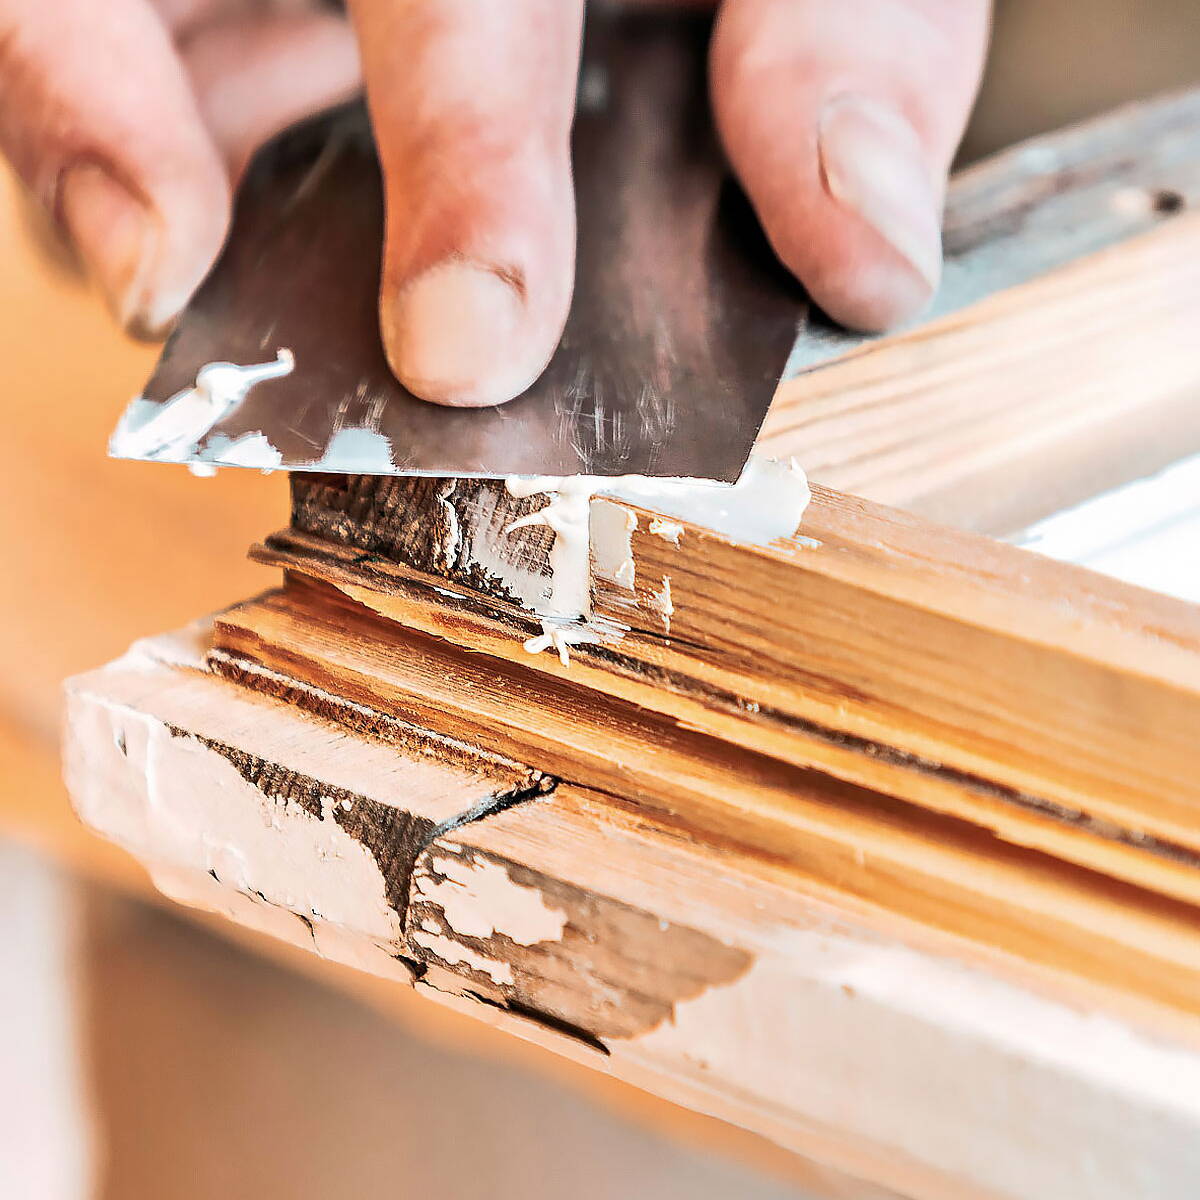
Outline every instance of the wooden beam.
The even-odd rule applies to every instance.
[[[71,687],[67,772],[82,815],[142,858],[165,893],[429,997],[694,1109],[740,1124],[876,1190],[921,1199],[1072,1194],[1086,1152],[1092,1196],[1173,1195],[1197,1174],[1200,1079],[1200,615],[1195,608],[821,487],[797,535],[763,545],[620,501],[596,499],[590,623],[569,664],[526,650],[551,568],[549,529],[508,527],[541,504],[482,481],[296,478],[292,524],[255,555],[285,571],[284,588],[220,614],[212,633],[159,641]],[[863,489],[985,529],[1007,526],[1188,447],[1195,366],[1181,347],[1200,277],[1191,263],[1200,224],[1181,210],[1200,197],[1200,100],[1184,96],[982,168],[957,185],[950,209],[948,286],[924,330],[844,347],[843,358],[780,396],[762,444],[861,477]],[[1064,377],[1033,421],[1010,405],[1015,380],[1047,382],[1047,354]],[[1170,417],[1171,439],[1131,436]]]
[[[208,665],[222,676],[302,708],[312,708],[312,697],[336,695],[362,711],[435,728],[461,742],[476,744],[626,804],[723,860],[731,854],[756,863],[759,874],[804,885],[842,905],[863,903],[973,941],[980,951],[1003,950],[1023,960],[1192,1011],[1200,978],[1200,942],[1193,937],[1195,910],[1153,893],[1163,869],[1152,857],[1096,839],[1042,838],[1052,853],[1017,848],[965,821],[933,816],[928,809],[769,758],[589,690],[405,630],[327,589],[305,585],[247,603],[217,616]],[[1174,886],[1198,899],[1195,871],[1173,866]],[[1089,872],[1063,868],[1063,858],[1089,857]],[[1114,887],[1114,880],[1132,877],[1144,887]],[[1037,839],[1012,821],[1018,839]]]
[[[513,785],[537,769],[411,726],[403,744],[397,719],[342,698],[342,717],[372,722],[373,734],[214,677],[203,669],[203,648],[184,639],[152,646],[71,685],[67,772],[82,815],[143,857],[176,894],[393,980],[639,1086],[763,1133],[878,1188],[924,1200],[1070,1194],[1085,1158],[1095,1199],[1179,1195],[1200,1168],[1200,1041],[1194,1019],[1173,1019],[1150,1003],[1133,1014],[1107,989],[1074,984],[1001,953],[964,953],[960,940],[867,906],[833,902],[733,844],[715,847],[618,798],[560,781],[515,795]],[[329,703],[314,690],[310,709]]]
[[[175,904],[154,887],[146,870],[130,853],[85,826],[71,809],[64,784],[58,746],[32,740],[26,732],[0,722],[0,769],[6,784],[0,795],[0,826],[4,836],[25,843],[72,876],[143,904],[163,906],[195,923],[206,931],[377,1011],[414,1036],[456,1054],[547,1078],[628,1121],[684,1146],[720,1155],[789,1182],[812,1200],[890,1200],[887,1196],[779,1147],[762,1136],[674,1104],[501,1029],[443,1005],[432,1005],[410,988],[396,988],[386,979],[317,956],[310,948],[267,935],[215,913]]]
[[[1194,732],[1200,723],[1200,615],[1195,608],[988,539],[926,524],[915,518],[818,489],[797,537],[765,547],[739,543],[686,522],[672,521],[672,539],[654,534],[654,514],[598,499],[592,519],[637,520],[629,535],[633,589],[595,576],[594,613],[623,631],[618,641],[577,647],[566,669],[551,654],[528,655],[521,641],[539,630],[536,617],[513,598],[536,588],[512,583],[517,566],[537,580],[545,562],[544,530],[519,530],[506,542],[490,532],[526,506],[509,501],[500,486],[475,482],[448,489],[431,516],[421,485],[406,481],[295,479],[295,525],[255,551],[260,559],[332,587],[390,621],[607,698],[637,705],[721,741],[976,825],[1002,838],[1191,902],[1199,899],[1200,781]],[[437,562],[446,506],[461,537],[453,565]],[[287,657],[289,640],[264,637],[258,654]],[[660,600],[667,580],[674,610],[667,621]],[[218,625],[219,645],[238,621],[235,614]]]
[[[932,311],[910,328],[876,339],[833,331],[812,341],[813,354],[833,356],[782,385],[757,443],[760,454],[796,457],[816,482],[940,521],[991,534],[1010,533],[1071,503],[1153,471],[1200,446],[1200,362],[1193,352],[1196,314],[1200,307],[1200,136],[1200,91],[1126,107],[1111,115],[1014,147],[955,176],[948,195],[945,221],[946,275]]]

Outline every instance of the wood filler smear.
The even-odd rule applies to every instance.
[[[161,405],[140,397],[130,405],[110,439],[108,450],[112,457],[188,463],[194,475],[214,476],[218,464],[258,468],[268,473],[282,464],[282,455],[262,433],[247,434],[235,440],[214,437],[202,453],[198,446],[214,426],[240,404],[257,383],[291,374],[296,363],[290,349],[280,348],[274,361],[243,366],[226,362],[209,363],[198,370],[194,385],[176,393]],[[206,459],[197,461],[196,456],[203,453]]]
[[[570,666],[570,646],[617,641],[627,628],[610,621],[597,621],[591,611],[591,571],[593,558],[605,562],[605,576],[632,589],[635,572],[631,540],[637,521],[631,510],[623,523],[605,522],[600,531],[592,521],[591,502],[597,495],[651,509],[663,515],[652,518],[649,531],[678,546],[684,527],[669,517],[678,517],[745,544],[763,545],[795,533],[811,497],[804,471],[797,464],[752,458],[735,485],[681,478],[653,479],[641,476],[509,476],[505,488],[516,498],[544,495],[548,501],[542,509],[510,523],[505,532],[536,525],[549,526],[555,537],[550,553],[551,582],[548,602],[536,610],[541,618],[542,633],[524,642],[524,649],[531,654],[553,649],[564,667]],[[673,605],[666,575],[656,604],[668,632]]]

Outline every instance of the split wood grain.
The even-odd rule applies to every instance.
[[[715,1154],[790,1183],[811,1200],[899,1200],[893,1193],[849,1178],[783,1148],[754,1133],[662,1099],[529,1040],[441,1004],[431,1004],[410,987],[396,987],[391,980],[319,957],[312,948],[266,935],[214,913],[179,906],[158,892],[137,860],[113,842],[95,835],[73,812],[64,786],[58,749],[30,743],[26,732],[0,723],[0,772],[7,783],[0,795],[0,814],[6,836],[16,837],[77,878],[141,903],[164,906],[196,923],[207,932],[359,1004],[369,1006],[409,1034],[453,1054],[546,1079],[660,1138],[709,1155]]]
[[[427,512],[401,481],[295,479],[297,528],[277,534],[255,552],[261,560],[328,584],[389,620],[608,697],[633,703],[729,743],[977,825],[1003,838],[1189,901],[1197,899],[1200,789],[1200,613],[1196,608],[982,537],[937,527],[891,510],[818,489],[798,537],[766,547],[744,546],[684,522],[671,521],[672,539],[653,533],[655,515],[597,500],[592,513],[637,519],[629,541],[636,574],[632,590],[597,579],[596,614],[627,627],[618,641],[577,647],[566,670],[550,655],[528,655],[521,642],[539,627],[516,593],[536,591],[543,579],[535,568],[515,591],[509,566],[477,587],[466,582],[483,566],[471,556],[473,522],[494,523],[505,502],[500,485],[464,484],[456,517],[463,541],[454,568],[438,575],[389,555],[395,528],[427,529]],[[339,514],[353,504],[361,519],[348,528]],[[674,612],[665,618],[661,590],[669,585]],[[490,544],[489,555],[523,555]]]
[[[1089,871],[1070,869],[1044,853],[1017,848],[974,826],[712,738],[635,705],[598,699],[586,688],[466,651],[384,621],[333,590],[304,584],[218,614],[208,663],[218,674],[269,695],[285,697],[306,687],[346,697],[356,706],[413,724],[431,726],[462,742],[530,764],[561,782],[583,785],[709,852],[714,870],[753,862],[759,874],[827,896],[841,906],[860,903],[968,939],[980,953],[1000,950],[1022,961],[1200,1015],[1200,910],[1114,880],[1137,873],[1159,883],[1138,852],[1094,838]],[[1178,889],[1195,891],[1195,871],[1176,868]]]
[[[1019,145],[956,175],[948,191],[945,221],[946,270],[942,289],[929,313],[905,331],[874,339],[831,330],[792,365],[799,373],[781,386],[759,439],[758,452],[784,459],[793,455],[818,483],[965,528],[996,534],[1010,533],[1092,494],[1145,475],[1200,447],[1200,361],[1194,351],[1200,295],[1200,114],[1200,92],[1190,92],[1123,108],[1108,116]],[[819,355],[829,356],[816,370],[803,369]]]
[[[1200,1035],[1193,1018],[1177,1023],[1124,1012],[1107,990],[1078,991],[997,952],[965,956],[958,940],[866,907],[836,904],[763,871],[761,859],[691,841],[618,799],[567,784],[508,806],[479,807],[509,776],[485,749],[470,766],[457,750],[444,759],[416,751],[444,740],[428,731],[408,749],[206,674],[196,644],[144,645],[136,656],[72,683],[68,732],[69,780],[82,814],[147,858],[161,880],[187,899],[385,977],[678,1102],[754,1129],[867,1183],[921,1200],[1080,1194],[1095,1200],[1183,1196],[1200,1166]],[[393,808],[406,823],[437,822],[432,835],[409,845],[409,901],[381,937],[377,901],[387,893],[382,865],[338,816],[346,792],[359,804]],[[301,792],[260,784],[281,779],[310,781]],[[306,805],[297,795],[339,797],[338,804]],[[1092,1168],[1080,1193],[1078,1165],[1084,1153]],[[214,795],[225,808],[222,822],[211,822]],[[174,837],[163,839],[163,816],[173,819]]]

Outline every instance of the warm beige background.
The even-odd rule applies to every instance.
[[[98,1145],[108,1149],[98,1193],[107,1200],[205,1200],[220,1195],[286,1200],[412,1196],[633,1197],[773,1197],[794,1192],[645,1131],[646,1113],[628,1108],[624,1117],[579,1096],[564,1081],[478,1055],[477,1045],[435,1046],[339,993],[247,954],[173,919],[87,892],[82,958],[62,913],[69,900],[58,877],[10,848],[0,850],[0,1021],[0,1072],[8,1104],[0,1109],[0,1196],[78,1200],[88,1145],[86,1112],[68,1103],[87,1063],[98,1103]],[[125,342],[61,260],[56,264],[37,250],[11,180],[0,175],[0,395],[3,399],[3,504],[0,509],[0,819],[9,834],[33,839],[92,875],[135,887],[139,877],[119,855],[82,835],[66,810],[55,767],[59,681],[116,655],[136,636],[172,626],[271,584],[270,575],[244,562],[246,544],[286,519],[283,480],[234,471],[202,482],[177,469],[109,462],[102,451],[114,417],[146,375],[154,352]],[[1200,5],[1194,0],[1006,0],[999,8],[995,53],[963,158],[1126,99],[1200,79]],[[75,1029],[68,985],[71,968],[83,979],[84,1024]]]

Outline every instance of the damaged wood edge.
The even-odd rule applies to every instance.
[[[447,605],[435,579],[377,556],[365,563],[343,548],[304,533],[283,532],[254,550],[254,558],[283,567],[299,607],[306,604],[304,588],[325,582],[343,593],[358,613],[368,607],[388,624],[400,623],[435,636],[668,715],[719,738],[951,815],[982,824],[1006,838],[1192,901],[1197,896],[1196,846],[1152,825],[1146,814],[1075,789],[1066,796],[1021,785],[990,772],[988,763],[973,761],[968,769],[948,760],[947,752],[919,752],[888,740],[847,729],[845,707],[812,704],[812,696],[792,691],[785,696],[792,710],[782,709],[767,701],[762,678],[705,664],[716,653],[684,636],[669,638],[635,629],[614,645],[581,647],[567,673],[549,655],[534,658],[521,652],[520,635],[533,624],[533,615],[493,596],[468,593]],[[639,563],[655,555],[655,566],[680,576],[674,558],[704,535],[694,529],[677,549],[647,535],[637,544]],[[797,567],[817,564],[818,551],[799,550]],[[627,606],[621,613],[626,622],[636,619]],[[1056,605],[1059,587],[1044,602]],[[1112,858],[1107,847],[1124,847]],[[692,572],[703,571],[702,555]],[[643,571],[652,580],[659,571]]]
[[[398,956],[425,984],[503,1008],[607,1055],[606,1037],[631,1037],[668,1019],[676,1001],[694,994],[692,980],[726,983],[749,964],[746,954],[719,945],[699,932],[666,923],[604,897],[587,897],[588,917],[624,922],[626,928],[613,932],[607,952],[613,960],[609,975],[589,982],[596,969],[585,957],[598,951],[594,924],[578,916],[584,904],[569,885],[542,879],[535,884],[577,917],[554,940],[555,950],[573,939],[575,960],[531,951],[499,929],[483,938],[456,928],[423,885],[447,881],[446,864],[492,866],[532,891],[535,883],[527,870],[454,845],[448,835],[535,799],[552,797],[560,780],[546,772],[526,767],[529,783],[489,796],[436,826],[424,821],[410,838],[393,828],[395,821],[376,820],[364,826],[361,812],[379,806],[357,795],[347,807],[340,791],[267,763],[233,747],[197,735],[197,740],[231,761],[247,781],[272,798],[296,801],[318,818],[327,810],[344,827],[353,813],[357,828],[348,831],[371,851],[389,885],[389,897],[404,926],[406,953]],[[214,646],[206,654],[206,664],[219,676],[313,712],[301,697],[321,697],[320,714],[328,719],[345,720],[358,736],[377,736],[397,718],[356,701],[328,704],[329,691]],[[619,947],[630,938],[636,946],[648,937],[656,944],[655,956],[663,960],[676,943],[683,941],[675,974],[660,970],[651,979],[658,991],[623,990]],[[592,991],[621,998],[598,1018]],[[479,756],[511,764],[513,759],[481,749]],[[566,987],[560,976],[569,967],[574,977]],[[409,865],[397,873],[397,850]],[[442,975],[428,975],[430,965],[442,968]],[[447,744],[465,746],[458,738],[446,737]],[[673,992],[668,988],[672,978],[682,981]],[[466,881],[460,876],[450,886],[463,887]]]
[[[445,905],[438,905],[425,889],[430,881],[448,881],[436,864],[461,851],[449,835],[530,802],[552,796],[558,781],[531,768],[530,783],[486,796],[438,825],[384,805],[361,793],[351,793],[282,767],[229,744],[167,724],[171,736],[193,740],[230,762],[242,777],[273,803],[296,803],[317,820],[333,820],[374,857],[403,930],[401,943],[389,950],[390,956],[410,973],[412,982],[448,995],[456,995],[505,1012],[607,1057],[610,1052],[602,1036],[631,1036],[670,1017],[672,998],[641,999],[641,1020],[596,1022],[600,1031],[586,1027],[591,1001],[580,978],[569,987],[555,986],[551,997],[540,995],[555,967],[538,969],[538,957],[496,929],[483,938],[453,929]],[[255,890],[246,897],[269,907],[283,908],[306,926],[317,954],[321,952],[313,915],[280,904]],[[514,962],[526,960],[516,976],[498,981],[493,973],[500,967],[511,973]],[[487,864],[510,875],[522,870],[487,855]],[[484,864],[484,854],[465,850],[458,862]],[[592,948],[597,940],[593,930],[586,928],[573,934]],[[627,1018],[634,1014],[637,994],[631,993],[621,1012]],[[609,993],[620,993],[620,979],[605,979],[602,984]],[[617,902],[591,897],[590,904],[623,907]],[[211,867],[207,873],[220,885],[229,886]],[[733,959],[741,968],[750,960],[739,953]],[[541,879],[537,885],[545,891],[557,885]],[[689,950],[706,941],[696,934]],[[559,893],[569,895],[571,889],[558,884]],[[359,727],[357,736],[371,736]],[[432,925],[437,940],[428,936]]]
[[[697,987],[732,979],[749,961],[743,952],[717,946],[705,935],[604,896],[583,894],[568,882],[548,879],[496,856],[460,847],[455,840],[464,830],[553,795],[559,781],[538,768],[522,767],[523,781],[480,794],[476,776],[463,781],[475,796],[436,821],[416,803],[402,806],[311,774],[262,751],[246,712],[264,704],[263,718],[297,727],[279,743],[287,755],[297,739],[337,746],[343,757],[365,749],[391,726],[384,716],[364,721],[364,705],[349,705],[302,717],[294,697],[309,688],[301,681],[288,681],[285,692],[266,683],[268,672],[251,672],[262,693],[243,693],[222,734],[187,726],[160,710],[154,695],[174,693],[174,676],[189,676],[192,713],[232,706],[224,678],[201,670],[199,660],[167,662],[142,659],[137,668],[132,707],[119,694],[106,701],[89,688],[106,682],[93,676],[71,686],[71,704],[107,713],[103,737],[93,732],[84,752],[105,757],[109,765],[74,762],[70,769],[82,817],[145,860],[155,881],[181,901],[205,905],[210,883],[241,898],[227,914],[288,940],[287,920],[298,922],[315,951],[346,950],[340,935],[350,934],[430,986],[472,994],[597,1050],[605,1038],[634,1036],[668,1019],[676,1002],[694,995]],[[329,913],[320,889],[305,891],[305,854],[312,869],[347,858],[338,840],[316,833],[300,844],[288,831],[302,814],[310,829],[332,827],[369,854],[397,931],[386,946],[367,928],[348,927]],[[179,795],[155,790],[175,787],[190,761],[204,767],[205,754],[228,764],[248,790],[239,819],[210,817],[190,794],[181,801],[191,819],[180,851]],[[114,763],[135,791],[145,789],[146,819],[159,821],[159,839],[135,812],[116,822],[102,820]],[[226,807],[238,797],[218,775],[193,772],[197,802],[216,792]],[[278,829],[278,850],[238,842]],[[331,713],[353,714],[354,731],[331,728]],[[382,744],[398,755],[420,753],[385,737]],[[510,779],[512,759],[481,753],[480,761],[503,762]],[[174,764],[171,743],[192,748]],[[120,693],[120,664],[114,665],[114,693]],[[78,740],[79,717],[70,728]]]
[[[1173,1017],[1150,999],[1140,1008],[1105,987],[1071,985],[1001,951],[967,954],[959,940],[866,906],[834,904],[741,870],[736,854],[724,859],[570,783],[558,783],[551,801],[523,803],[446,831],[414,862],[407,922],[491,961],[465,965],[445,943],[403,975],[421,993],[695,1109],[729,1120],[899,1194],[950,1198],[968,1178],[979,1195],[1062,1195],[1068,1191],[1081,1110],[1097,1176],[1113,1184],[1100,1200],[1130,1195],[1125,1165],[1137,1159],[1169,1172],[1195,1152],[1200,1041],[1195,1018]],[[148,748],[160,752],[153,774],[161,786],[178,788],[174,812],[185,817],[204,788],[232,789],[257,813],[263,800],[233,763],[188,735],[147,739],[147,725],[165,722],[264,759],[272,786],[290,795],[304,763],[317,763],[331,779],[345,778],[344,759],[385,761],[373,740],[203,673],[164,666],[134,679],[118,666],[73,684],[67,748],[71,782],[84,806],[123,790],[144,806]],[[911,1089],[933,1055],[945,1086]],[[996,1151],[980,1156],[971,1129],[995,1131]],[[1164,1077],[1184,1082],[1168,1096],[1149,1085]],[[380,772],[370,769],[363,795],[370,800]],[[376,959],[364,968],[387,974]]]
[[[696,929],[579,886],[562,876],[555,878],[454,838],[441,838],[428,845],[414,864],[406,936],[412,952],[429,966],[436,966],[443,990],[460,990],[577,1037],[606,1053],[614,1040],[636,1038],[672,1020],[677,1006],[711,988],[731,984],[749,968],[752,955]]]
[[[1119,988],[1132,984],[1186,1007],[1197,977],[1194,870],[1171,871],[1128,848],[1079,839],[1049,855],[1028,830],[998,838],[995,829],[941,814],[714,741],[656,715],[611,700],[594,709],[560,682],[510,676],[513,668],[450,650],[444,644],[355,613],[341,600],[321,617],[280,595],[215,618],[219,671],[240,659],[255,662],[254,679],[272,671],[341,689],[359,703],[419,721],[436,718],[456,736],[541,765],[556,776],[606,798],[613,814],[636,812],[639,820],[718,857],[724,868],[836,896],[838,904],[866,903],[987,946]]]
[[[263,661],[268,658],[297,676],[321,667],[320,658],[307,659],[297,652],[294,626],[274,640],[269,630],[254,630],[254,613],[266,610],[323,625],[322,611],[337,610],[339,622],[357,638],[378,638],[382,644],[406,644],[395,637],[396,625],[338,590],[319,586],[293,578],[288,590],[235,606],[213,618],[217,647],[210,651],[209,661],[219,673],[254,687],[256,675],[273,694],[285,694],[294,676],[270,670]],[[778,715],[783,727],[820,737],[828,743],[868,757],[875,764],[890,763],[976,793],[981,801],[990,797],[1000,802],[1000,813],[1010,807],[1138,852],[1129,864],[1139,863],[1148,854],[1187,869],[1179,881],[1184,899],[1200,901],[1200,886],[1193,872],[1200,864],[1200,855],[1189,848],[1144,834],[1034,795],[873,742],[809,724],[803,726]],[[995,819],[987,828],[998,836],[1014,843],[1044,850],[1023,822],[1009,826]],[[494,749],[497,741],[510,745],[494,724],[470,724],[471,742]],[[418,711],[430,722],[440,715],[451,716],[445,707],[424,707],[417,683],[407,695],[408,711]],[[541,697],[540,706],[559,706],[563,699],[550,690]],[[612,780],[593,777],[585,781],[592,787],[609,791]],[[611,704],[615,715],[628,702],[606,696],[598,702]],[[1162,884],[1152,874],[1135,880],[1154,889]],[[1066,860],[1097,867],[1084,853],[1082,859],[1064,853]],[[731,695],[724,707],[734,715],[742,710]],[[372,694],[368,680],[360,684],[377,704],[382,693]],[[756,715],[767,721],[775,715],[760,709]],[[811,766],[831,781],[840,777]],[[519,748],[526,753],[538,752],[527,745]],[[323,691],[310,681],[303,686]],[[366,711],[381,713],[379,709],[360,706]],[[426,653],[438,651],[426,643]],[[505,671],[512,669],[506,664],[495,669]],[[549,680],[542,686],[554,689]]]
[[[214,673],[232,682],[274,698],[314,716],[328,720],[364,736],[391,744],[410,752],[425,754],[442,759],[477,763],[494,769],[513,772],[529,782],[513,784],[514,790],[536,786],[545,778],[528,766],[486,749],[338,695],[317,685],[270,670],[250,658],[228,654],[218,646],[210,645],[206,648],[203,661],[191,665],[191,669]]]
[[[325,716],[312,716],[271,696],[249,692],[203,669],[204,631],[193,629],[187,635],[139,645],[120,662],[69,684],[66,771],[76,809],[87,824],[144,860],[161,891],[208,908],[215,887],[241,899],[216,909],[259,928],[243,902],[286,903],[294,892],[311,895],[311,911],[295,912],[314,944],[319,930],[334,959],[384,955],[404,923],[412,862],[428,842],[485,816],[549,794],[556,782],[529,767],[416,733],[413,726],[381,720],[368,723],[389,736],[355,735]],[[287,884],[297,854],[313,873]],[[266,931],[291,941],[294,932],[269,921]],[[358,933],[349,949],[340,937],[348,923]],[[238,884],[257,874],[259,886]]]
[[[333,541],[356,549],[364,566],[374,561],[404,562],[439,582],[430,584],[432,596],[459,597],[494,595],[518,605],[531,603],[536,593],[520,583],[540,586],[548,572],[553,533],[546,527],[525,527],[516,539],[505,532],[509,524],[536,511],[542,502],[538,497],[514,497],[493,480],[408,477],[336,476],[292,473],[292,523],[324,527]],[[405,513],[422,512],[421,522],[405,521]],[[441,585],[448,582],[459,586],[452,592]]]
[[[348,835],[365,847],[374,858],[387,885],[389,901],[401,922],[407,921],[413,866],[428,849],[451,832],[533,800],[552,795],[558,781],[529,767],[526,781],[480,798],[460,812],[437,823],[286,768],[233,745],[189,731],[177,725],[163,723],[172,737],[189,738],[227,760],[252,787],[275,803],[294,803],[318,820],[333,819]],[[371,736],[358,729],[359,736]]]

